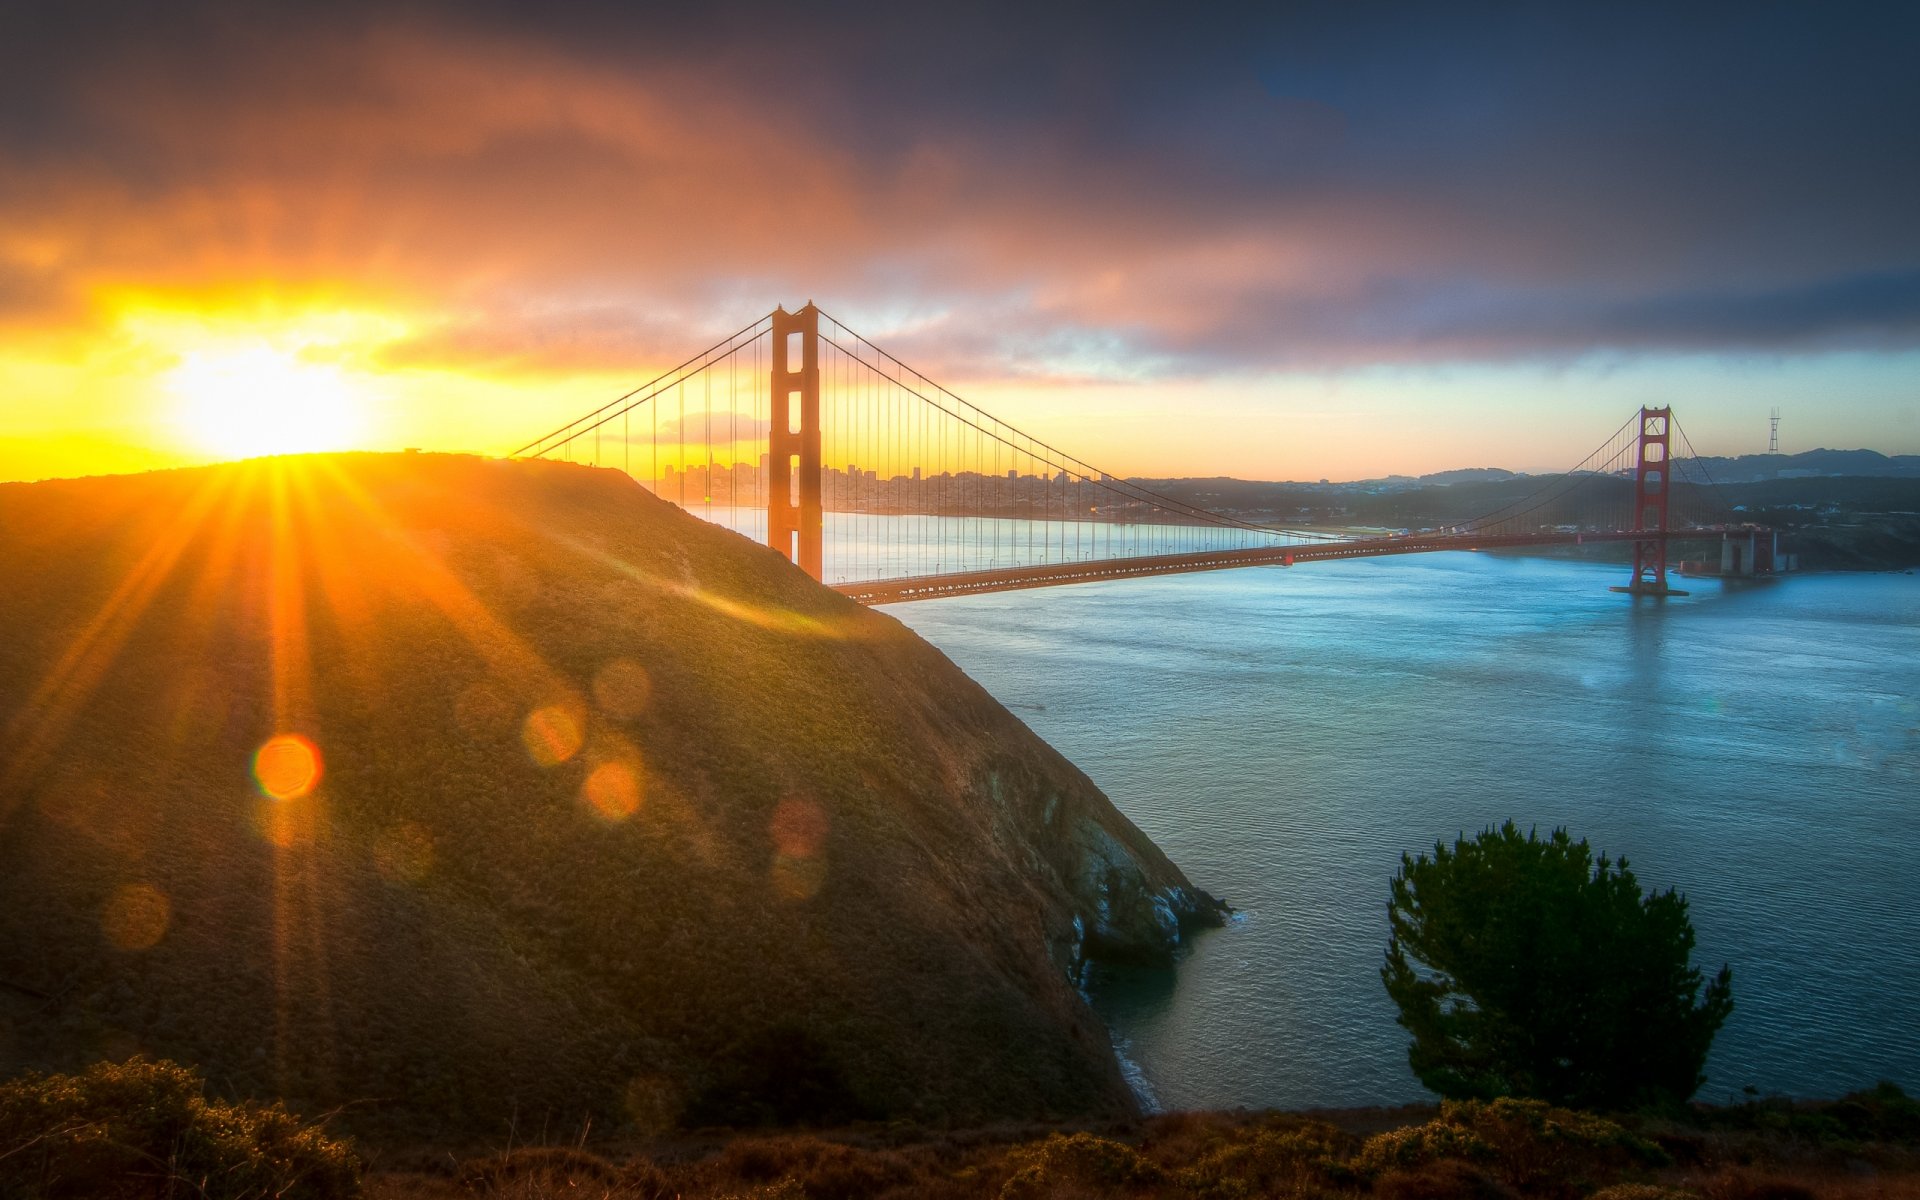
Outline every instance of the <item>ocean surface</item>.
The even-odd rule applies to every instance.
[[[1240,910],[1228,928],[1200,935],[1176,971],[1102,975],[1093,994],[1142,1090],[1163,1108],[1382,1104],[1428,1099],[1406,1064],[1406,1040],[1380,982],[1388,887],[1403,855],[1503,821],[1568,830],[1630,864],[1643,885],[1687,894],[1702,968],[1733,967],[1736,1009],[1714,1046],[1701,1099],[1726,1100],[1744,1089],[1831,1097],[1887,1078],[1920,1092],[1920,575],[1811,575],[1749,586],[1690,580],[1692,597],[1656,602],[1609,593],[1624,567],[1479,554],[1437,554],[1114,582],[896,606],[885,610],[921,633],[1084,770],[1192,877]]]

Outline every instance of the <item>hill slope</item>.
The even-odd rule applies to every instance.
[[[774,553],[658,502],[621,474],[562,464],[425,455],[347,455],[273,460],[141,476],[0,486],[0,1003],[0,1070],[64,1066],[135,1049],[201,1064],[217,1087],[317,1106],[371,1101],[348,1115],[362,1131],[496,1133],[507,1120],[639,1125],[873,1115],[955,1120],[1125,1110],[1131,1103],[1103,1030],[1070,983],[1084,952],[1164,958],[1184,923],[1211,916],[1209,901],[1076,770],[935,651],[892,620],[818,587]]]

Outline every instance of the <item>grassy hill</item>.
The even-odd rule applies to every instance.
[[[199,1064],[216,1090],[347,1109],[348,1128],[397,1136],[631,1124],[638,1127],[892,1116],[938,1121],[1126,1112],[1131,1103],[1103,1030],[1070,982],[1085,953],[1164,960],[1184,924],[1211,916],[1209,902],[1077,770],[899,623],[820,588],[775,554],[655,500],[619,472],[426,454],[284,458],[131,477],[0,485],[0,1066],[0,1074],[141,1051]]]

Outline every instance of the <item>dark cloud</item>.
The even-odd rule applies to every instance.
[[[1661,337],[1708,347],[1744,343],[1755,348],[1795,349],[1805,345],[1872,347],[1910,345],[1920,342],[1920,270],[1862,274],[1777,290],[1670,295],[1634,301],[1602,315],[1598,325],[1628,343]]]
[[[344,283],[447,318],[396,356],[577,365],[639,353],[809,295],[968,374],[1132,374],[1366,362],[1557,357],[1614,349],[1779,350],[1916,343],[1913,281],[1920,270],[1920,74],[1911,63],[1920,17],[1914,6],[1217,6],[703,6],[341,3],[8,5],[0,14],[1,270],[32,277],[49,302],[110,280],[169,287],[247,278]],[[33,304],[4,287],[15,320]]]

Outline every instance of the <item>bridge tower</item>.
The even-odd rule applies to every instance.
[[[1664,596],[1688,594],[1669,587],[1667,560],[1671,475],[1669,438],[1672,425],[1670,407],[1642,408],[1639,415],[1638,448],[1634,485],[1633,531],[1647,535],[1634,541],[1633,577],[1629,585],[1611,589],[1636,595]]]
[[[820,418],[818,310],[811,301],[795,314],[778,307],[771,317],[772,350],[767,542],[818,581],[823,578],[822,440]]]

